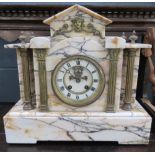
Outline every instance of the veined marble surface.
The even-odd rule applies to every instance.
[[[116,141],[121,144],[149,144],[149,139],[152,119],[148,114],[135,99],[135,95],[138,72],[140,48],[151,48],[151,46],[147,44],[128,44],[123,38],[117,37],[105,37],[105,25],[111,23],[111,20],[101,16],[85,8],[78,5],[76,5],[44,21],[44,23],[51,25],[50,26],[51,37],[36,37],[31,39],[30,43],[22,44],[13,44],[5,45],[5,48],[17,48],[17,54],[19,75],[21,98],[17,104],[4,116],[4,124],[7,143],[37,143],[37,141]],[[74,55],[85,55],[90,57],[97,61],[104,71],[105,77],[105,87],[101,96],[93,103],[87,106],[78,108],[66,105],[55,96],[51,83],[52,73],[56,65],[63,60],[63,59]],[[21,63],[21,58],[18,49],[20,48],[33,48],[33,65],[30,63],[30,70],[32,71],[34,66],[34,83],[32,75],[30,80],[33,86],[35,85],[36,106],[38,107],[40,103],[40,96],[38,66],[38,62],[36,54],[37,49],[44,48],[47,52],[47,56],[45,62],[46,64],[48,103],[49,112],[39,112],[38,108],[28,111],[23,111],[23,101],[24,96],[23,89],[23,77]],[[130,111],[124,111],[119,108],[120,104],[123,102],[126,76],[126,60],[123,49],[126,48],[137,48],[137,50],[134,65],[134,76],[132,89],[133,89],[133,109]],[[107,102],[109,71],[109,63],[110,57],[109,52],[109,48],[120,49],[118,57],[117,72],[115,94],[115,104],[114,106],[116,113],[109,113],[103,112],[106,108]],[[33,87],[30,91],[34,92]],[[120,93],[121,95],[121,102],[120,100]],[[31,76],[33,73],[30,72]]]
[[[126,43],[125,48],[152,48],[152,45],[151,44],[147,44],[135,43]]]
[[[100,37],[96,36],[85,36],[71,37],[72,35],[68,36],[64,35],[59,35],[51,38],[49,37],[41,37],[41,41],[43,39],[45,44],[44,47],[49,48],[47,55],[46,61],[47,75],[48,97],[49,108],[54,111],[81,111],[79,110],[86,111],[104,111],[106,107],[106,96],[107,92],[108,76],[109,57],[108,50],[104,47],[108,47],[113,46],[117,43],[121,48],[138,48],[136,53],[134,65],[134,73],[132,89],[133,95],[132,94],[134,104],[135,100],[137,83],[139,64],[140,48],[151,48],[151,45],[147,44],[135,44],[127,43],[123,40],[119,39],[119,37],[105,37],[105,39],[101,39]],[[54,94],[51,85],[51,75],[54,68],[62,59],[72,55],[77,55],[75,54],[87,55],[95,59],[102,66],[106,76],[106,86],[102,96],[97,104],[92,104],[89,106],[81,108],[71,107],[62,103]],[[119,108],[119,103],[123,104],[125,87],[126,77],[126,66],[127,60],[125,56],[125,52],[121,49],[121,53],[119,56],[117,77],[116,94],[115,103],[116,101],[115,108],[116,112]],[[34,63],[35,85],[37,108],[40,103],[39,81],[38,68],[38,63],[36,58],[35,49],[33,50],[33,55]],[[9,44],[4,46],[7,48],[17,48],[18,52],[18,48],[29,48],[33,47],[34,48],[40,47],[40,38],[36,37],[37,38],[33,38],[31,42],[26,44]],[[23,98],[23,91],[22,74],[21,61],[17,51],[17,58],[19,71],[20,90],[21,98]],[[50,42],[50,48],[49,47],[49,40]],[[121,64],[123,60],[123,65]],[[121,66],[123,67],[121,71]],[[121,89],[121,94],[120,92]]]
[[[66,35],[63,36],[63,35],[56,38],[58,39],[54,38],[54,41],[52,38],[48,37],[35,37],[31,42],[32,43],[26,43],[22,44],[24,43],[9,44],[5,44],[4,47],[5,48],[37,48],[39,45],[39,48],[41,48],[40,44],[40,40],[41,42],[43,38],[44,42],[44,46],[43,44],[42,48],[50,48],[49,45],[49,40],[51,40],[51,44],[52,44],[56,41],[59,41],[64,39],[68,37],[64,36]],[[120,46],[117,48],[124,48],[122,49],[129,48],[152,48],[152,45],[151,44],[147,44],[133,43],[135,44],[131,43],[127,43],[122,40],[125,40],[123,39],[119,39],[123,41],[122,42],[121,41],[118,45]],[[105,36],[105,44],[103,41],[103,45],[104,43],[109,49],[110,47],[110,45],[115,44],[114,41],[115,43],[115,38],[119,38],[121,37],[113,36],[114,37]],[[110,39],[110,43],[109,45],[109,41]],[[45,41],[46,39],[47,41],[47,42]],[[39,39],[41,38],[41,40]]]
[[[87,110],[92,111],[104,111],[106,107],[106,99],[108,79],[108,75],[109,57],[107,49],[106,50],[105,45],[109,47],[110,44],[116,43],[116,37],[105,37],[105,39],[102,39],[97,36],[73,37],[66,38],[66,35],[59,35],[52,38],[48,37],[44,37],[40,38],[42,39],[50,41],[51,48],[49,48],[46,60],[47,76],[48,96],[48,100],[49,108],[54,111],[80,111],[80,110],[85,111]],[[98,102],[98,104],[93,104],[83,108],[71,107],[62,103],[54,94],[51,85],[51,73],[55,67],[62,59],[72,55],[76,55],[78,54],[83,55],[87,55],[95,59],[102,66],[106,76],[106,86],[102,96],[100,99],[101,102]],[[119,109],[120,97],[121,96],[121,103],[123,105],[126,76],[126,63],[127,61],[125,56],[122,56],[126,54],[122,52],[119,56],[118,67],[118,71],[117,76],[118,74],[117,83],[115,104],[115,108],[116,112]],[[38,69],[38,63],[36,58],[35,49],[33,51],[34,66],[36,97],[37,107],[40,103],[39,80]],[[137,50],[134,64],[134,73],[132,90],[133,94],[133,104],[135,99],[137,83],[139,64],[140,49]],[[21,98],[23,98],[23,93],[22,74],[22,69],[20,63],[20,57],[18,53],[17,57],[19,72],[20,90],[21,94]],[[132,48],[142,47],[145,48],[150,48],[151,46],[147,44],[132,44],[121,42],[119,46],[123,48],[123,47],[128,48],[132,46]],[[38,38],[32,39],[33,40],[30,44],[26,44],[25,46],[34,47],[38,47],[39,45]],[[23,44],[11,44],[4,47],[11,48],[17,48],[21,48]],[[49,43],[46,44],[46,41],[45,41],[46,47],[49,46]],[[110,40],[111,43],[106,42]],[[117,37],[117,43],[119,38]],[[122,66],[122,72],[120,66]],[[121,94],[120,96],[120,88],[121,90]],[[123,60],[123,65],[121,64]]]
[[[4,117],[4,122],[6,137],[8,143],[37,143],[37,141],[98,141],[116,141],[120,144],[148,144],[149,140],[151,124],[152,119],[139,104],[138,101],[132,111],[128,112],[121,110],[116,113],[92,112],[47,112],[43,113],[36,110],[27,111],[23,111],[22,106],[22,101],[20,100]]]
[[[100,20],[101,21],[107,25],[108,24],[112,23],[113,22],[109,19],[91,10],[90,10],[87,8],[83,6],[81,6],[77,4],[74,5],[68,8],[63,11],[62,11],[55,15],[48,18],[43,21],[44,23],[49,25],[49,24],[55,20],[64,19],[65,16],[69,14],[69,16],[72,12],[77,11],[81,11],[87,15],[89,15],[95,18],[96,19]]]
[[[83,22],[82,28],[87,27],[88,27],[89,24],[93,24],[93,26],[99,33],[100,31],[101,37],[104,37],[105,35],[105,28],[106,22],[103,21],[98,19],[93,16],[91,16],[88,14],[78,9],[74,9],[76,10],[71,10],[68,14],[59,18],[55,18],[50,24],[50,28],[51,36],[55,36],[56,32],[63,28],[64,24],[66,24],[67,27],[64,27],[66,29],[64,33],[64,31],[61,31],[61,34],[67,36],[65,37],[76,36],[80,36],[93,35],[92,33],[88,33],[84,31],[80,32],[80,30],[78,33],[74,31],[72,25],[72,21],[76,18],[84,19],[84,24]],[[79,24],[78,22],[77,26]]]
[[[5,43],[4,48],[30,48],[30,43],[18,43],[14,44],[6,44]]]
[[[96,36],[74,37],[73,37],[66,39],[62,38],[62,36],[56,36],[58,37],[51,38],[51,48],[47,50],[46,64],[47,78],[48,101],[49,109],[52,111],[105,111],[107,103],[107,97],[109,73],[109,54],[107,50],[105,49],[104,44],[104,39],[102,39]],[[100,64],[104,71],[106,81],[105,82],[105,87],[103,92],[100,98],[95,101],[94,103],[87,106],[81,107],[76,107],[68,106],[58,99],[54,93],[53,89],[51,84],[52,72],[57,64],[62,61],[62,59],[66,58],[73,55],[83,55],[88,56],[92,58],[98,62]],[[118,59],[116,85],[115,94],[116,92],[115,101],[115,110],[117,111],[119,108],[120,99],[121,83],[121,78],[122,72],[121,68],[123,59],[123,49],[120,49],[120,51]],[[34,64],[35,80],[35,84],[37,106],[40,102],[39,96],[40,97],[39,87],[38,70],[38,63],[37,61],[35,51],[34,54]]]

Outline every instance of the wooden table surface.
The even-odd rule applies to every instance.
[[[7,104],[0,105],[0,152],[7,152],[5,151],[12,152],[20,152],[18,151],[25,152],[43,152],[41,151],[48,152],[80,152],[94,152],[98,151],[105,152],[109,151],[112,152],[147,152],[149,151],[154,152],[155,150],[155,134],[151,134],[150,140],[150,144],[148,145],[120,145],[114,142],[39,142],[36,144],[27,144],[29,145],[21,144],[7,144],[5,140],[5,136],[3,123],[2,118],[9,110],[13,105],[14,104],[10,104],[6,103]]]

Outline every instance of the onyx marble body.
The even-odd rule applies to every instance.
[[[140,52],[140,48],[151,48],[151,45],[147,44],[126,43],[126,40],[121,37],[115,36],[105,36],[106,25],[110,24],[112,21],[87,9],[87,8],[77,5],[75,5],[54,16],[47,19],[43,22],[49,25],[50,32],[50,36],[35,37],[31,39],[29,43],[9,44],[4,46],[7,48],[16,48],[17,54],[18,70],[20,90],[20,99],[14,107],[4,117],[4,121],[7,143],[35,143],[39,141],[49,140],[54,141],[62,140],[73,141],[117,141],[121,144],[147,144],[149,140],[152,119],[147,113],[139,104],[135,99],[136,93],[138,75]],[[51,83],[52,75],[56,65],[63,60],[74,55],[82,55],[87,56],[97,61],[104,71],[105,77],[105,87],[102,94],[96,101],[89,105],[81,107],[70,106],[59,100],[55,94]],[[24,86],[27,84],[23,77],[24,70],[21,52],[23,49],[29,51],[28,59],[29,63],[28,64],[29,72],[26,72],[30,79],[30,100],[34,108],[28,111],[23,111],[23,105],[28,103],[25,99],[25,95]],[[129,99],[132,108],[128,111],[122,110],[126,98]],[[131,51],[133,55],[129,55]],[[129,86],[127,94],[127,86]],[[133,59],[135,61],[129,61]]]
[[[48,93],[48,104],[50,111],[104,111],[106,110],[107,102],[107,98],[106,98],[108,91],[108,90],[109,68],[107,67],[109,64],[109,59],[110,59],[109,55],[108,50],[104,48],[103,44],[103,40],[97,37],[91,37],[93,36],[89,37],[73,37],[65,39],[59,40],[59,42],[55,41],[60,37],[56,37],[51,40],[52,44],[51,43],[51,47],[48,51],[47,49],[46,65]],[[56,65],[63,59],[74,55],[83,55],[88,56],[92,58],[97,61],[104,70],[105,77],[106,81],[105,82],[105,87],[103,92],[100,98],[95,101],[94,103],[87,106],[81,107],[75,107],[69,106],[60,101],[54,93],[51,85],[52,73]],[[118,60],[117,68],[119,68],[117,75],[115,103],[115,110],[117,111],[119,108],[120,99],[121,81],[121,70],[120,66],[122,66],[123,56],[123,50],[120,50],[120,52],[118,58],[119,62]],[[38,75],[37,72],[38,68],[37,67],[37,62],[35,52],[34,55],[34,62],[36,65],[34,65],[36,86],[37,87],[37,79]],[[38,88],[36,88],[36,97],[39,97],[39,93]],[[38,102],[39,104],[39,100],[37,100]]]

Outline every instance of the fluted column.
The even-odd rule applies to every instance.
[[[134,67],[134,63],[137,49],[125,49],[124,53],[125,52],[127,52],[127,66],[126,79],[125,90],[124,105],[123,103],[122,109],[129,111],[132,109],[132,91],[133,79]]]
[[[29,60],[29,56],[28,49],[19,49],[21,57],[22,63],[23,80],[24,90],[24,104],[23,109],[26,110],[30,110],[34,108],[32,104],[31,96],[31,92],[30,79],[30,75],[29,62],[30,64]]]
[[[118,57],[119,55],[120,49],[109,49],[109,54],[110,58],[109,65],[109,76],[108,87],[107,102],[107,106],[106,111],[110,112],[114,112],[115,98],[116,86],[117,70]]]
[[[48,110],[47,95],[47,85],[46,66],[45,62],[46,54],[46,49],[37,49],[35,50],[36,52],[38,63],[38,67],[39,77],[40,93],[40,100],[39,111],[46,111]]]

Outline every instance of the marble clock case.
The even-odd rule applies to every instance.
[[[121,144],[146,144],[149,142],[149,138],[152,119],[136,100],[135,96],[138,74],[140,50],[142,48],[151,48],[151,45],[147,44],[138,44],[134,43],[135,35],[131,38],[132,42],[126,44],[126,40],[121,37],[114,36],[112,37],[105,36],[105,31],[106,25],[110,24],[112,21],[84,7],[77,5],[75,5],[45,20],[44,23],[50,26],[50,37],[35,37],[31,39],[29,43],[9,44],[4,46],[7,48],[16,48],[18,66],[20,93],[20,99],[17,103],[4,117],[4,123],[7,143],[35,143],[39,141],[49,140],[54,141],[60,140],[75,141],[117,141]],[[56,65],[64,59],[74,55],[84,55],[90,57],[98,62],[105,74],[105,87],[101,96],[93,103],[87,106],[79,107],[75,107],[67,105],[57,98],[53,90],[51,83],[52,77],[52,73]]]

